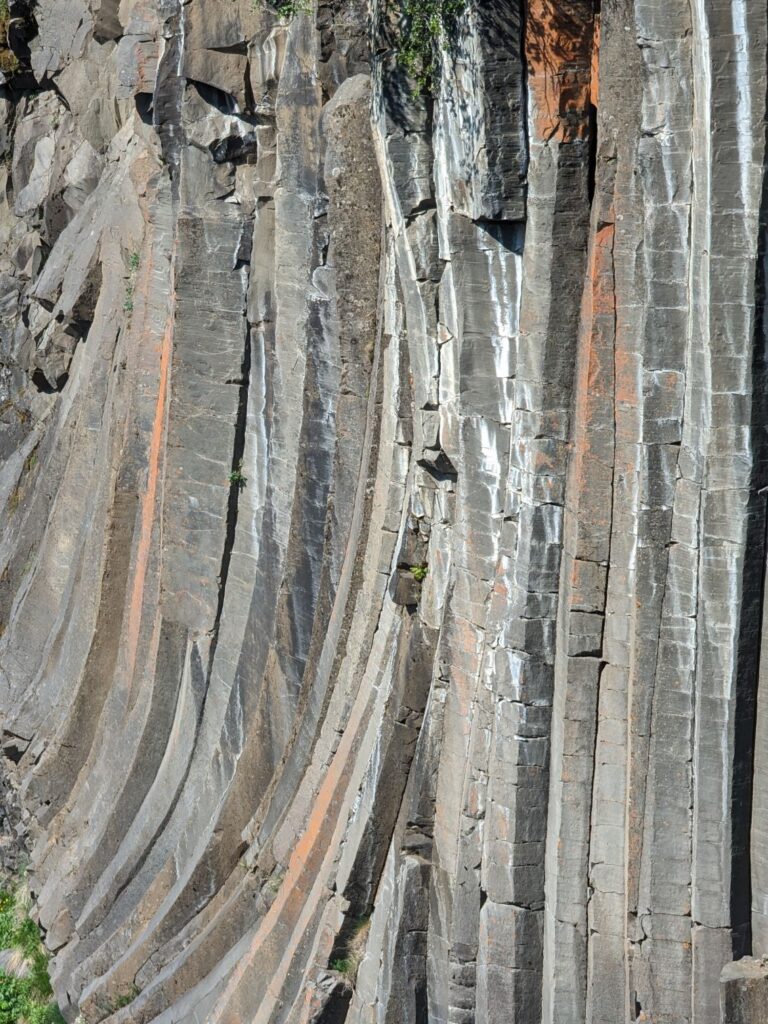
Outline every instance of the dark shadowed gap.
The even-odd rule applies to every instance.
[[[226,535],[220,570],[218,600],[209,659],[208,680],[213,666],[225,596],[228,574],[235,540],[240,493],[245,481],[241,480],[239,474],[245,449],[248,400],[251,366],[251,326],[246,324],[246,335],[239,387],[239,398],[232,457],[229,494],[228,498]]]
[[[344,1024],[351,1002],[352,994],[352,987],[340,982],[335,987],[330,997],[324,1005],[316,1018],[316,1024]]]
[[[38,391],[45,394],[52,394],[61,391],[67,382],[69,374],[65,373],[56,378],[55,385],[50,384],[44,372],[40,369],[36,369],[32,375],[32,381]]]
[[[135,97],[135,101],[137,113],[143,124],[152,127],[153,110],[152,105],[154,96],[150,93],[137,93]]]
[[[766,319],[766,252],[768,248],[768,179],[764,171],[759,222],[758,254],[755,275],[755,323],[753,340],[751,428],[753,455],[742,588],[742,604],[738,641],[734,751],[731,799],[731,855],[730,910],[733,958],[738,959],[752,953],[751,903],[752,899],[751,831],[752,827],[757,694],[760,673],[761,639],[766,580],[766,555],[768,551],[768,492],[764,491],[768,484],[768,323]]]
[[[590,102],[588,114],[588,143],[589,147],[588,168],[588,180],[587,184],[588,192],[588,200],[591,205],[594,197],[596,182],[596,169],[598,145],[598,128],[597,107]]]

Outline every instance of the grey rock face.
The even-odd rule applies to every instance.
[[[768,969],[764,962],[748,958],[726,965],[721,976],[722,995],[721,1002],[721,1016],[722,1024],[757,1024],[768,1019]]]
[[[765,1016],[762,957],[768,951],[768,713],[765,606],[768,387],[765,328],[767,9],[745,0],[466,0],[442,37],[431,93],[416,89],[398,59],[397,4],[317,0],[281,17],[269,3],[230,0],[11,0],[0,113],[0,725],[9,786],[1,785],[0,862],[12,871],[29,843],[30,879],[51,954],[55,993],[68,1020],[128,1024],[719,1024],[756,1024]]]

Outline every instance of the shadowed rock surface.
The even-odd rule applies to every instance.
[[[768,1020],[768,966],[764,961],[745,958],[725,966],[721,977],[722,985],[722,1024],[759,1024]]]
[[[768,434],[765,163],[768,9],[753,0],[468,0],[443,39],[432,95],[414,89],[395,54],[403,27],[383,0],[313,0],[292,17],[250,0],[10,0],[0,93],[0,710],[6,771],[15,791],[3,799],[0,860],[23,832],[58,999],[69,1021],[146,1024],[719,1024],[723,966],[768,952],[768,663],[764,592]],[[723,1005],[747,1006],[742,969],[723,984]]]

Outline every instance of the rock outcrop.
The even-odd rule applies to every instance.
[[[721,976],[722,986],[722,1024],[759,1024],[768,1020],[768,967],[765,962],[748,957],[726,965]]]
[[[6,763],[13,779],[31,851],[30,880],[51,953],[55,992],[67,1019],[116,1024],[718,1024],[723,965],[768,953],[768,609],[764,598],[768,445],[765,171],[768,9],[754,0],[468,0],[451,4],[430,89],[417,89],[398,56],[407,28],[390,0],[302,0],[273,7],[260,0],[11,0],[1,6],[0,146],[0,707]]]

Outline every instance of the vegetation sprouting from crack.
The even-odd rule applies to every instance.
[[[393,11],[397,22],[397,32],[395,44],[397,60],[413,80],[416,93],[431,92],[441,53],[449,44],[455,32],[457,19],[466,8],[467,0],[388,0],[388,10]]]
[[[141,990],[134,984],[125,991],[118,994],[110,1000],[105,1000],[101,1002],[101,1011],[109,1016],[128,1006],[141,994]]]
[[[337,952],[338,956],[329,962],[329,969],[342,975],[347,983],[353,987],[359,968],[364,958],[370,930],[370,916],[364,916],[354,921],[351,933],[348,938]]]
[[[139,253],[134,251],[129,255],[129,279],[126,286],[125,298],[123,304],[123,311],[129,314],[133,313],[134,305],[135,282],[140,263],[140,258]]]
[[[395,49],[398,63],[408,74],[412,80],[417,94],[431,92],[441,52],[450,42],[455,33],[457,19],[466,8],[467,0],[385,0],[385,10],[394,16],[396,24]],[[251,0],[253,11],[270,6],[280,17],[289,19],[299,14],[311,14],[313,7],[311,0]]]
[[[247,479],[242,470],[242,460],[240,460],[235,468],[228,474],[228,483],[239,490],[243,490],[247,484]]]
[[[20,65],[19,60],[10,45],[8,35],[12,20],[10,14],[8,0],[0,0],[0,71],[6,74],[12,74],[19,70]]]
[[[267,4],[266,0],[251,0],[252,10],[257,10],[267,6],[271,7],[281,18],[290,18],[303,13],[311,13],[312,9],[312,0],[274,0]]]

